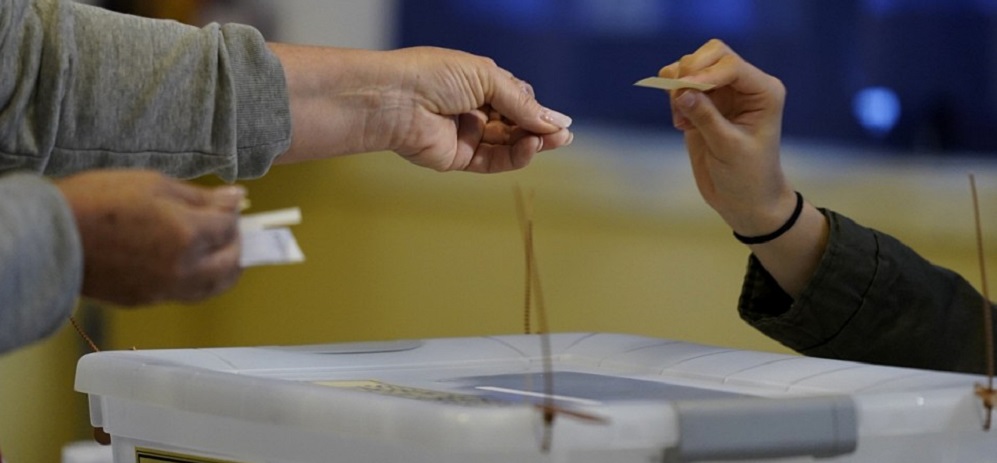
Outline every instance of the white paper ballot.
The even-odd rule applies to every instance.
[[[299,208],[289,208],[268,212],[243,215],[239,222],[242,244],[240,263],[242,267],[297,263],[304,261],[304,255],[291,231],[287,226],[301,223],[301,214]]]
[[[692,82],[680,79],[674,79],[658,77],[649,77],[640,80],[634,83],[635,86],[639,86],[667,90],[676,90],[686,88],[702,91],[706,91],[715,87],[715,85]]]
[[[279,209],[279,210],[243,215],[240,219],[239,223],[240,231],[243,232],[260,229],[272,228],[284,226],[296,225],[301,223],[301,213],[298,207]]]

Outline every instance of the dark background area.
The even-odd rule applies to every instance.
[[[563,110],[580,122],[637,127],[657,127],[671,123],[665,97],[631,85],[635,80],[656,74],[659,68],[698,48],[710,38],[720,38],[757,66],[783,80],[788,89],[785,128],[786,136],[942,155],[965,152],[997,156],[997,0],[504,0],[423,0],[399,2],[398,46],[433,45],[454,48],[488,56],[533,85],[545,104]],[[880,97],[863,106],[859,117],[854,105],[862,93]]]

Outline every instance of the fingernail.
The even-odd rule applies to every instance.
[[[242,204],[245,199],[247,192],[246,188],[239,185],[229,185],[216,188],[213,193],[216,205],[226,208],[230,208],[241,209]]]
[[[246,188],[240,185],[225,185],[215,189],[214,194],[218,197],[235,198],[240,199],[246,196],[247,192]]]
[[[544,146],[544,141],[542,136],[539,136],[537,137],[538,141],[538,146],[536,150],[538,153],[542,151]]]
[[[695,102],[695,96],[692,92],[686,91],[677,96],[675,100],[679,108],[683,110],[691,109]]]
[[[569,137],[568,139],[563,146],[568,146],[572,143],[574,138],[574,134],[570,132],[569,133]]]
[[[570,117],[559,112],[549,109],[545,109],[541,117],[541,119],[558,127],[562,128],[566,128],[570,127],[573,121]]]
[[[685,130],[691,127],[690,122],[686,118],[679,116],[673,117],[673,124],[675,128],[681,130]]]

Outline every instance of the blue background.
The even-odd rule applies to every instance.
[[[671,123],[665,97],[630,85],[641,77],[655,75],[659,68],[694,50],[711,38],[721,38],[752,63],[783,80],[788,89],[785,135],[835,142],[941,153],[971,152],[989,154],[997,151],[997,0],[455,0],[400,1],[398,46],[438,45],[489,56],[533,85],[544,103],[564,111],[580,121],[621,126],[656,127]],[[901,111],[892,117],[888,106],[864,106],[865,114],[886,122],[886,127],[865,127],[852,106],[859,92],[872,87],[884,88],[898,100]]]

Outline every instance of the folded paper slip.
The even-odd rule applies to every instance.
[[[240,265],[245,268],[253,266],[298,263],[304,261],[304,255],[288,225],[298,225],[301,221],[301,210],[295,207],[260,213],[243,215],[240,219],[239,224],[242,242]]]

